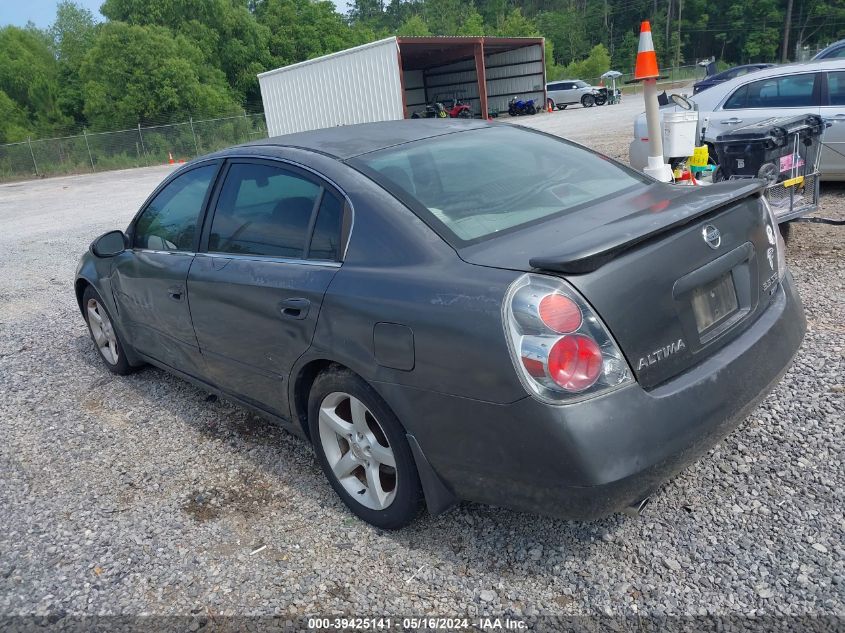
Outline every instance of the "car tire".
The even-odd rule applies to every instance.
[[[791,235],[792,223],[790,222],[784,222],[777,225],[785,244],[788,243]]]
[[[345,368],[330,368],[317,377],[309,393],[308,416],[310,436],[320,464],[333,489],[353,513],[363,520],[379,528],[390,530],[398,529],[411,523],[419,513],[424,499],[414,459],[404,429],[396,416],[374,389],[361,378]]]
[[[558,111],[559,110],[564,110],[566,109],[568,104],[557,104]]]
[[[110,372],[117,375],[127,375],[137,371],[138,367],[130,364],[126,355],[124,340],[114,323],[101,297],[92,286],[88,286],[83,293],[82,302],[83,314],[91,336],[100,357]]]
[[[581,103],[583,107],[593,107],[595,104],[595,97],[590,94],[586,94],[581,98]]]

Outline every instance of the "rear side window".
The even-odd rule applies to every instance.
[[[645,177],[590,151],[560,139],[506,125],[502,125],[426,139],[362,155],[350,162],[362,169],[404,201],[450,243],[459,245],[491,237],[499,233],[565,213],[574,213],[579,208],[648,181]]]
[[[343,202],[334,194],[325,190],[320,206],[309,248],[308,258],[312,259],[336,261],[340,259],[341,251],[340,245],[343,219]]]
[[[230,166],[219,196],[209,236],[208,250],[216,252],[299,258],[303,257],[312,213],[322,191],[321,185],[285,169],[262,164],[235,163]]]
[[[218,164],[211,164],[188,171],[177,177],[165,186],[146,207],[135,224],[133,243],[134,247],[156,250],[193,251],[198,219],[210,184],[218,167]]]
[[[796,75],[769,78],[749,83],[735,91],[725,103],[724,109],[764,108],[807,107],[814,106],[814,101],[816,73],[806,73]]]
[[[829,105],[840,106],[845,105],[845,72],[830,72],[828,75],[828,83]]]

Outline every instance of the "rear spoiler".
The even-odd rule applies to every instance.
[[[627,216],[615,223],[598,227],[592,231],[578,236],[577,240],[562,243],[560,254],[530,258],[529,263],[532,268],[569,274],[582,274],[596,270],[616,257],[621,253],[658,235],[682,226],[694,220],[761,191],[765,185],[764,180],[751,179],[738,181],[730,181],[708,186],[689,186],[689,193],[665,200],[639,212]]]

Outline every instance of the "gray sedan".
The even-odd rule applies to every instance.
[[[437,514],[463,499],[585,520],[630,507],[639,508],[657,487],[729,432],[779,380],[800,345],[805,327],[802,307],[784,263],[782,243],[757,181],[720,183],[704,189],[659,184],[603,156],[556,137],[497,123],[422,120],[349,126],[264,140],[200,158],[176,170],[151,194],[127,229],[101,235],[81,259],[74,284],[79,305],[106,368],[120,376],[153,364],[258,412],[311,442],[330,485],[357,516],[381,528],[398,528],[412,521],[423,505]]]

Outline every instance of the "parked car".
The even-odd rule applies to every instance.
[[[834,59],[768,68],[727,81],[695,95],[691,99],[699,109],[699,132],[704,131],[703,140],[710,143],[721,134],[740,125],[746,125],[770,118],[802,114],[817,114],[831,124],[824,132],[820,166],[821,180],[845,180],[845,59]],[[634,136],[629,148],[630,165],[640,170],[647,165],[648,137],[645,115],[641,114],[635,121]],[[661,113],[677,111],[677,106],[671,105],[661,109]]]
[[[732,79],[767,68],[774,66],[774,64],[747,64],[733,67],[722,72],[711,75],[693,85],[693,94],[696,94],[706,89],[728,80]]]
[[[550,107],[562,110],[568,106],[579,103],[585,107],[591,107],[596,104],[599,92],[597,88],[581,80],[561,80],[546,84],[547,98]]]
[[[111,231],[96,239],[81,259],[74,281],[79,306],[106,369],[122,376],[149,362],[254,410],[310,441],[332,487],[354,514],[381,528],[398,528],[414,519],[423,501],[434,514],[463,499],[574,518],[591,518],[643,503],[658,485],[720,440],[773,388],[798,349],[805,329],[803,312],[757,181],[684,188],[661,184],[588,149],[536,131],[494,122],[422,120],[342,126],[259,141],[199,158],[173,172],[152,193],[125,231]]]
[[[811,60],[814,61],[829,59],[840,59],[845,58],[845,39],[836,42],[827,47],[815,55]]]

